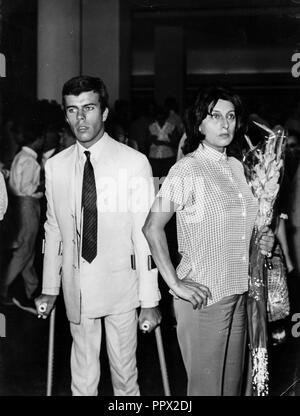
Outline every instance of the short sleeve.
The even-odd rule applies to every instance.
[[[157,195],[159,197],[165,198],[173,202],[178,205],[177,211],[182,210],[185,206],[191,194],[193,186],[193,179],[190,167],[188,166],[188,162],[185,157],[175,164],[170,170],[162,185],[160,190]]]

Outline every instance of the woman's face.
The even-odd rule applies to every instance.
[[[236,118],[234,105],[230,101],[219,99],[214,107],[209,109],[210,112],[202,122],[198,130],[205,136],[204,143],[209,146],[222,153],[226,147],[230,144],[234,137],[235,130],[236,124]]]

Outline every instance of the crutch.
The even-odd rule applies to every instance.
[[[50,316],[49,329],[48,351],[47,372],[47,385],[46,396],[51,396],[52,394],[53,375],[54,353],[54,346],[55,324],[55,318],[56,308],[54,307],[51,312]],[[42,303],[39,307],[39,311],[40,313],[44,313],[47,309],[47,305],[46,303]]]
[[[155,333],[157,347],[161,372],[164,391],[165,396],[171,396],[166,364],[164,351],[162,339],[160,326],[158,326],[154,329]],[[149,331],[150,327],[150,322],[146,320],[146,321],[143,322],[141,329],[146,332]]]

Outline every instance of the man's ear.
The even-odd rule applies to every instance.
[[[109,110],[110,109],[106,108],[103,113],[102,115],[102,119],[104,123],[106,121],[108,116]]]

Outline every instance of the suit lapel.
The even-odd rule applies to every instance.
[[[69,156],[68,160],[66,162],[67,176],[69,179],[68,186],[70,215],[72,216],[74,230],[74,234],[75,238],[78,255],[78,262],[79,260],[80,249],[81,219],[81,190],[76,182],[77,147],[75,145],[72,152]]]
[[[75,176],[76,162],[77,150],[75,145],[74,148],[72,152],[66,160],[65,163],[66,176],[68,179],[68,192],[69,196],[68,199],[72,217],[76,215],[76,194],[75,189],[76,191]]]

